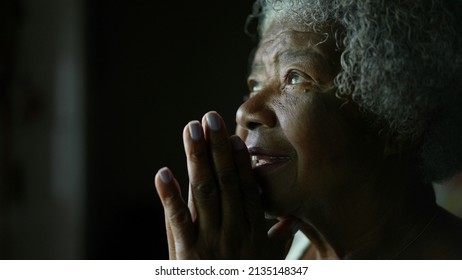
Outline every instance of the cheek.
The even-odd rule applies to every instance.
[[[312,113],[312,106],[311,99],[306,96],[297,98],[290,96],[284,98],[284,106],[280,106],[278,111],[279,111],[278,117],[282,131],[287,139],[294,147],[306,145],[310,136],[309,132],[313,130],[313,122],[317,118]]]
[[[334,96],[324,93],[309,93],[309,94],[293,98],[288,102],[282,118],[280,118],[282,128],[285,133],[287,138],[296,149],[302,153],[314,154],[319,153],[324,153],[332,151],[332,148],[340,152],[349,144],[352,132],[350,126],[352,126],[346,112],[341,109],[341,101]],[[357,120],[352,121],[357,123]]]
[[[300,98],[298,102],[291,106],[292,111],[286,114],[288,117],[281,122],[285,135],[297,153],[297,185],[300,185],[301,191],[308,189],[312,191],[319,188],[324,188],[328,185],[333,184],[332,179],[344,177],[342,173],[348,172],[348,165],[352,163],[350,147],[355,143],[355,137],[351,136],[352,131],[336,101],[319,94],[311,98]]]

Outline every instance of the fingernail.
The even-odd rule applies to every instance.
[[[170,171],[169,172],[168,168],[164,167],[159,171],[159,175],[162,182],[166,184],[170,183],[172,178]]]
[[[197,121],[191,121],[189,125],[190,137],[194,140],[199,140],[202,136],[202,129],[200,123]]]
[[[241,139],[237,136],[232,136],[231,139],[232,146],[235,151],[243,150],[244,146]]]
[[[217,131],[219,130],[221,126],[219,118],[217,114],[215,113],[208,113],[206,117],[207,118],[207,122],[209,126],[212,130]]]

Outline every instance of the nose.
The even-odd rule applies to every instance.
[[[277,118],[275,113],[271,106],[270,101],[270,96],[264,92],[261,92],[247,99],[238,109],[236,115],[236,122],[238,127],[238,131],[244,134],[249,131],[254,130],[260,127],[265,127],[270,128],[274,127],[277,123]]]

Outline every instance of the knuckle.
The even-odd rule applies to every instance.
[[[239,181],[236,171],[232,168],[228,167],[229,168],[224,168],[218,171],[217,172],[217,176],[218,180],[221,185],[237,185]]]
[[[189,211],[186,209],[178,209],[174,211],[172,211],[170,212],[168,217],[172,227],[181,227],[189,222]]]
[[[230,147],[230,143],[229,145],[228,139],[220,138],[216,139],[214,139],[210,142],[210,146],[213,151],[225,151],[229,149]]]
[[[212,197],[216,194],[217,189],[215,185],[211,183],[208,180],[203,182],[198,182],[194,184],[192,184],[192,187],[194,191],[195,196],[201,199],[206,199]]]
[[[204,157],[206,157],[206,153],[205,149],[199,148],[197,147],[193,149],[189,152],[189,160],[195,163],[197,163],[203,161]]]

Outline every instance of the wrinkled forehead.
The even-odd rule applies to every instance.
[[[340,72],[340,57],[341,53],[336,50],[334,42],[330,37],[326,38],[323,34],[312,32],[304,32],[275,28],[269,30],[266,34],[256,52],[249,67],[249,79],[261,80],[276,78],[287,74],[288,69],[292,69],[296,68],[306,73],[314,80],[321,84],[330,84],[335,76]]]
[[[259,41],[257,46],[251,53],[249,59],[249,71],[257,56],[261,60],[263,56],[283,52],[287,49],[318,49],[319,45],[322,45],[321,52],[327,51],[329,55],[334,54],[336,61],[338,53],[344,47],[340,47],[342,39],[339,35],[343,33],[338,30],[339,25],[331,23],[332,21],[327,13],[322,14],[318,12],[321,6],[312,3],[317,1],[306,0],[304,1],[261,1],[267,4],[263,7],[263,11],[259,16],[258,29]],[[282,3],[280,7],[273,4]],[[294,5],[291,3],[298,3]],[[339,44],[336,39],[340,42]],[[272,2],[272,4],[267,3]]]
[[[259,31],[260,37],[267,37],[269,32],[274,33],[275,27],[280,27],[280,29],[288,29],[299,32],[315,32],[314,28],[311,25],[307,20],[303,20],[291,17],[283,17],[270,14],[263,18],[261,22],[260,21],[260,26]]]
[[[264,16],[260,18],[259,29],[260,42],[262,42],[275,39],[275,37],[285,34],[284,32],[291,31],[298,34],[313,33],[311,40],[325,41],[328,39],[335,41],[337,35],[344,32],[338,32],[339,24],[333,24],[332,20],[325,19],[321,18],[313,19],[311,13],[303,12],[298,13],[292,9],[280,9],[280,10],[271,8],[265,11]]]
[[[283,23],[279,22],[275,22],[266,29],[261,38],[254,57],[253,56],[254,63],[269,56],[274,56],[273,60],[280,57],[280,55],[288,52],[291,53],[296,53],[315,52],[325,57],[331,57],[335,52],[335,41],[332,35],[328,32],[314,32],[313,30],[302,25],[295,25],[289,22]]]
[[[318,30],[314,30],[306,25],[294,23],[289,21],[284,22],[274,22],[269,25],[261,35],[259,45],[269,44],[269,42],[290,43],[303,43],[311,45],[314,44],[314,45],[322,43],[328,40],[331,35],[328,29]]]

